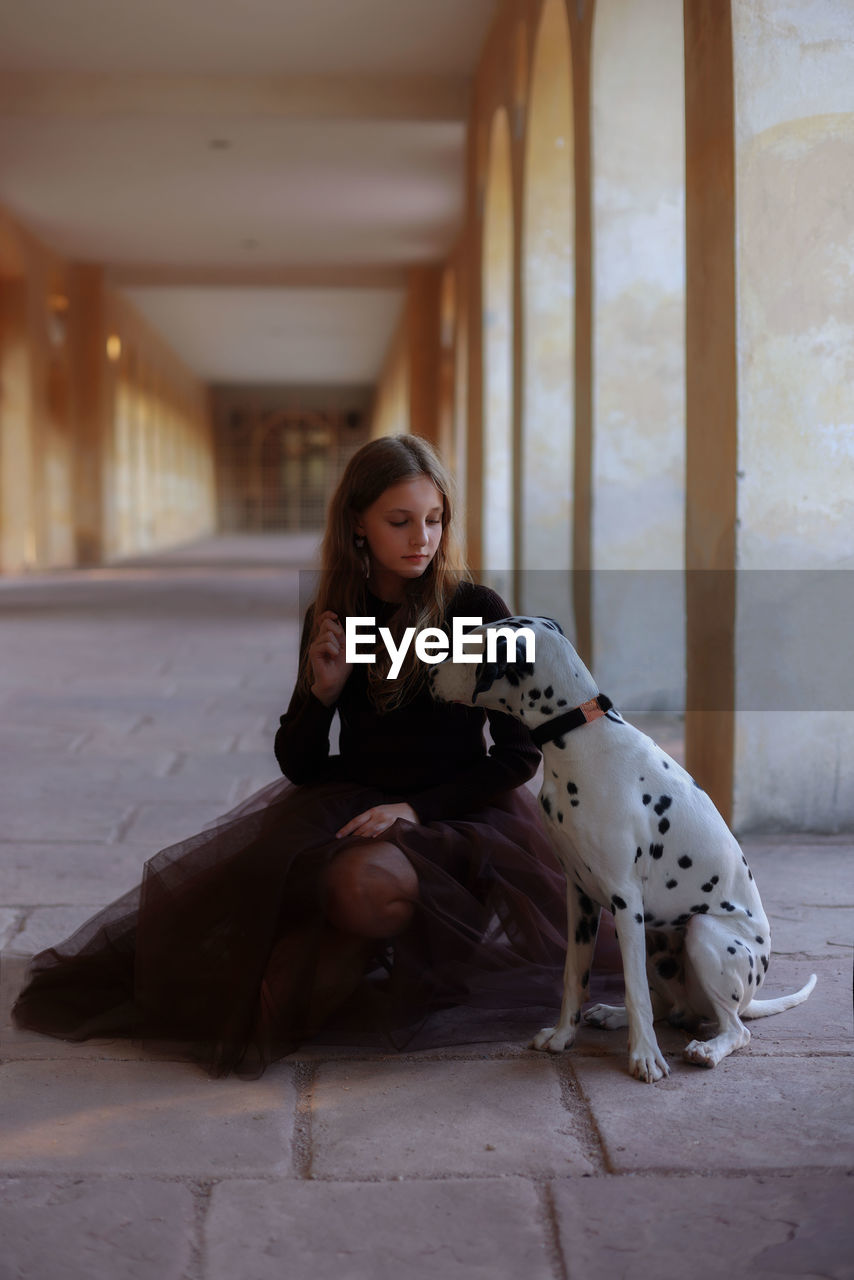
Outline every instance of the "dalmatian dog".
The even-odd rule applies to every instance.
[[[649,1083],[670,1074],[652,1028],[656,1016],[693,1029],[704,1019],[718,1024],[711,1040],[691,1039],[683,1053],[688,1062],[711,1068],[751,1039],[743,1021],[781,1012],[806,1000],[816,982],[815,974],[796,994],[760,1001],[756,994],[765,978],[770,958],[770,929],[747,858],[709,797],[681,766],[613,708],[556,622],[542,618],[514,617],[472,628],[468,635],[509,627],[495,638],[495,661],[455,662],[449,658],[431,668],[430,683],[434,698],[503,710],[524,723],[544,755],[544,780],[538,801],[567,879],[568,938],[562,1006],[557,1025],[539,1030],[530,1047],[556,1053],[572,1045],[589,993],[589,976],[601,908],[613,912],[623,963],[626,994],[625,1008],[596,1004],[585,1013],[586,1023],[603,1028],[628,1027],[630,1075]],[[535,636],[535,663],[526,662],[523,643],[508,651],[507,638],[524,626]]]

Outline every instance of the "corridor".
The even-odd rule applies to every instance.
[[[853,850],[843,837],[762,836],[744,842],[776,934],[767,995],[795,989],[816,971],[819,984],[806,1006],[753,1025],[753,1043],[710,1073],[681,1063],[682,1032],[659,1028],[673,1075],[653,1088],[627,1077],[624,1033],[584,1031],[574,1052],[550,1059],[524,1048],[529,1028],[495,1028],[491,1039],[463,1047],[398,1055],[309,1045],[256,1081],[210,1080],[192,1066],[112,1040],[73,1045],[11,1030],[7,1016],[28,955],[68,935],[98,907],[133,887],[152,852],[198,829],[277,776],[271,737],[296,675],[300,570],[313,564],[315,536],[230,536],[202,541],[117,565],[1,580],[0,861],[3,1028],[0,1044],[0,1233],[4,1241],[0,1274],[16,1280],[234,1280],[475,1280],[601,1280],[653,1274],[660,1280],[734,1275],[850,1277],[851,1041],[850,969],[853,905],[840,891]]]

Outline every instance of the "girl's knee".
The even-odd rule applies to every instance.
[[[371,938],[391,937],[403,931],[409,923],[418,894],[418,881],[415,869],[398,847],[387,842],[371,841],[350,846],[335,857],[327,870],[325,878],[325,908],[327,917],[333,926],[345,932]]]

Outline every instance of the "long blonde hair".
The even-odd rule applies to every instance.
[[[420,629],[443,625],[447,606],[461,581],[472,581],[453,527],[455,500],[453,480],[429,442],[419,436],[399,435],[369,440],[350,460],[330,502],[321,553],[320,581],[314,602],[314,619],[329,609],[341,618],[370,614],[366,600],[367,551],[356,546],[355,520],[393,484],[422,475],[428,476],[443,497],[442,531],[436,554],[423,574],[405,585],[403,604],[387,624],[397,644],[408,625]],[[408,702],[426,680],[426,671],[411,645],[399,675],[393,681],[386,678],[391,663],[383,646],[377,645],[378,661],[367,668],[368,694],[376,709],[386,711]],[[305,655],[297,683],[308,689],[312,682],[311,664]]]

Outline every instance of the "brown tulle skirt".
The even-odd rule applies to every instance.
[[[69,939],[36,955],[12,1014],[17,1025],[65,1039],[125,1036],[141,1041],[168,1042],[218,1076],[233,1071],[253,1077],[307,1040],[411,1049],[500,1038],[503,1025],[511,1035],[530,1034],[559,1007],[565,942],[565,883],[531,795],[524,787],[502,795],[485,807],[452,820],[415,824],[399,821],[382,836],[402,849],[418,874],[419,888],[414,917],[401,935],[357,948],[329,927],[324,916],[323,879],[326,866],[355,839],[336,840],[334,833],[359,811],[398,798],[348,781],[296,787],[283,778],[262,789],[204,831],[158,853],[146,863],[141,885],[96,914]]]

